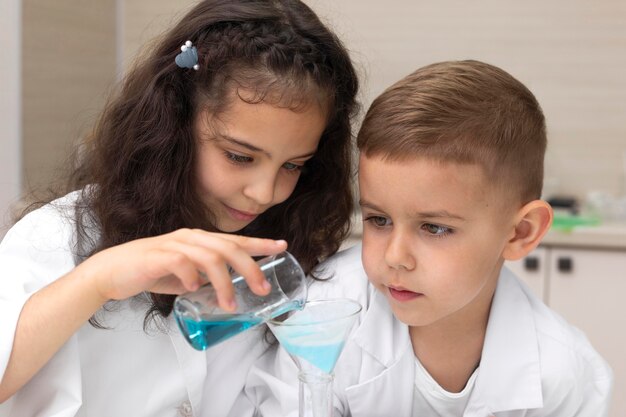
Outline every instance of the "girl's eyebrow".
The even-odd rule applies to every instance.
[[[232,137],[227,135],[222,134],[221,133],[220,138],[228,142],[238,145],[247,149],[253,152],[259,152],[263,153],[269,157],[271,158],[271,154],[268,152],[243,140],[235,138]]]
[[[259,152],[264,154],[270,158],[273,156],[268,152],[241,139],[230,137],[232,136],[222,134],[218,136],[224,140],[230,143],[238,145],[247,149],[253,152]],[[311,157],[315,154],[316,150],[303,155],[296,156],[289,159],[298,159]]]

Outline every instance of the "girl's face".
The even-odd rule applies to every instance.
[[[222,232],[235,232],[245,227],[269,208],[286,200],[294,190],[304,163],[314,155],[326,124],[326,116],[318,105],[310,105],[298,112],[263,102],[254,104],[248,103],[235,96],[229,109],[219,116],[219,122],[210,124],[210,114],[201,111],[195,122],[195,133],[198,140],[198,151],[196,173],[199,180],[200,194],[205,204],[215,216],[216,227]]]

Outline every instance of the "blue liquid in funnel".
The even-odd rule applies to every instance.
[[[344,342],[334,344],[322,345],[293,345],[284,340],[280,342],[284,348],[291,354],[305,360],[322,371],[329,373],[334,369],[336,362],[343,349]]]
[[[210,347],[238,334],[262,322],[260,318],[248,315],[238,315],[226,316],[219,316],[214,319],[197,321],[190,318],[179,319],[178,322],[189,343],[197,350],[205,350]]]

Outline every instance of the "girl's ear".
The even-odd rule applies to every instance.
[[[536,248],[551,226],[553,218],[553,211],[551,206],[546,202],[542,200],[533,200],[525,205],[520,209],[515,217],[515,225],[513,235],[506,245],[503,251],[503,258],[507,260],[519,260]]]

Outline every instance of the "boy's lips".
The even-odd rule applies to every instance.
[[[422,293],[412,292],[414,291],[407,290],[401,287],[396,287],[388,286],[389,294],[390,292],[391,297],[400,302],[405,302],[413,300],[423,295]]]

